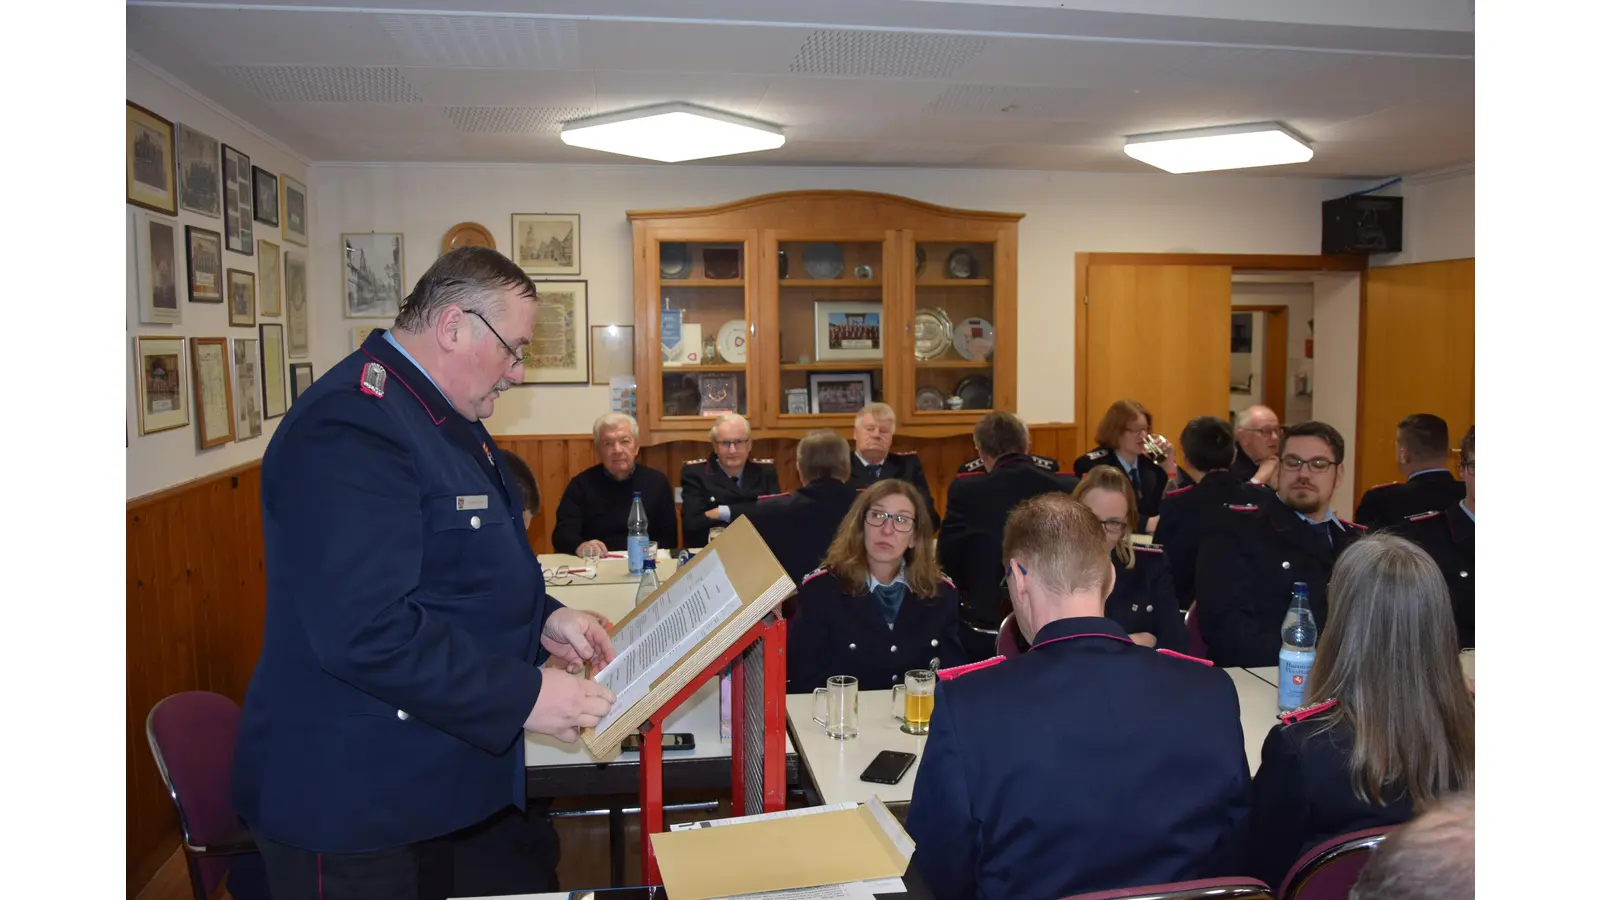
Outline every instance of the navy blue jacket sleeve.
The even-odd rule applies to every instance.
[[[924,471],[918,458],[910,455],[907,459],[907,478],[920,493],[928,509],[932,528],[934,532],[939,532],[941,528],[941,516],[936,506]]]
[[[680,472],[682,535],[685,547],[703,547],[708,541],[712,522],[705,517],[705,513],[712,508],[704,482],[686,467]]]
[[[1170,568],[1164,554],[1160,554],[1155,563],[1155,571],[1151,584],[1152,596],[1158,623],[1155,635],[1158,648],[1171,650],[1181,653],[1188,653],[1188,635],[1183,615],[1179,609]]]
[[[318,401],[317,415],[302,418],[283,442],[277,464],[295,477],[282,479],[271,514],[294,527],[286,529],[295,561],[287,576],[313,652],[325,671],[437,728],[492,753],[502,752],[517,738],[538,697],[543,675],[531,660],[490,653],[460,629],[429,618],[419,582],[426,529],[413,454],[394,435],[397,427],[370,397],[353,393],[328,395]]]
[[[916,845],[912,863],[938,900],[966,900],[976,895],[976,862],[978,850],[978,834],[962,759],[962,738],[956,726],[957,715],[952,711],[945,682],[936,682],[934,710],[907,817],[907,832]]]
[[[764,469],[756,486],[758,496],[763,496],[780,493],[780,487],[777,473],[775,468],[769,466]],[[742,500],[729,503],[730,521],[746,515],[756,506],[757,500]]]
[[[1286,727],[1280,724],[1271,730],[1263,743],[1260,766],[1251,785],[1251,805],[1246,873],[1267,883],[1275,892],[1299,856],[1308,826],[1309,806],[1303,782],[1298,750]]]
[[[942,523],[936,549],[937,559],[941,569],[962,589],[969,589],[971,577],[966,565],[967,544],[970,529],[966,521],[967,490],[967,479],[953,478],[948,489],[946,515]]]
[[[575,476],[566,486],[556,511],[555,522],[552,534],[552,543],[554,551],[561,554],[576,554],[578,546],[586,539],[582,535],[582,526],[583,508],[578,481]]]
[[[1197,557],[1195,589],[1196,612],[1204,641],[1212,658],[1220,660],[1259,660],[1275,657],[1282,641],[1277,631],[1263,632],[1252,612],[1256,589],[1252,570],[1243,544],[1248,538],[1237,527],[1223,526],[1204,539]]]

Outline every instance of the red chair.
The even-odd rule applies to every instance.
[[[1335,837],[1316,846],[1302,856],[1290,869],[1277,895],[1284,900],[1345,900],[1363,868],[1387,833],[1397,827],[1392,825],[1360,830]]]
[[[246,827],[231,805],[229,790],[240,709],[230,698],[211,692],[193,691],[170,695],[154,706],[147,719],[147,737],[153,757],[176,807],[181,825],[187,867],[195,900],[207,900],[226,876],[229,895],[236,900],[262,900],[269,897],[264,864]]]
[[[1022,635],[1013,614],[1008,614],[999,627],[997,637],[997,654],[1010,659],[1019,656],[1026,651],[1029,645],[1026,639]]]
[[[1197,615],[1197,604],[1192,602],[1185,615],[1185,622],[1188,639],[1188,655],[1203,659],[1209,659],[1208,651],[1199,627]]]
[[[1073,895],[1062,900],[1273,900],[1273,894],[1265,883],[1255,879],[1239,877],[1218,878],[1178,882]]]

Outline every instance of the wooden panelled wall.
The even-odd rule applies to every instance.
[[[126,772],[128,897],[133,897],[172,853],[180,839],[176,814],[152,759],[145,733],[146,718],[154,705],[165,696],[191,690],[215,691],[241,704],[260,650],[266,600],[259,496],[260,464],[253,463],[128,502],[127,511],[127,683]],[[595,463],[590,435],[498,437],[500,446],[525,458],[538,477],[543,507],[529,532],[537,551],[548,553],[556,506],[570,476]],[[937,502],[942,510],[949,481],[962,462],[975,457],[970,435],[933,439],[895,438],[896,450],[918,450]],[[1045,424],[1031,427],[1034,453],[1056,457],[1068,468],[1079,450],[1075,426]],[[682,462],[707,454],[707,443],[674,443],[644,448],[642,461],[667,473],[676,485]],[[776,459],[785,490],[796,488],[795,440],[763,440],[756,443],[753,456]]]

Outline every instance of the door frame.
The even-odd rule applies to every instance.
[[[1286,382],[1287,376],[1288,306],[1283,304],[1232,306],[1233,313],[1263,313],[1265,329],[1259,339],[1263,341],[1263,384],[1262,404],[1274,409],[1281,420],[1286,418]]]
[[[1360,326],[1364,328],[1368,259],[1364,256],[1241,254],[1078,252],[1075,256],[1075,358],[1074,421],[1078,438],[1078,453],[1086,452],[1094,427],[1085,419],[1088,393],[1088,317],[1087,313],[1089,270],[1092,265],[1144,265],[1219,266],[1256,271],[1327,271],[1360,273]],[[1358,362],[1357,405],[1357,422],[1360,418],[1360,370]]]

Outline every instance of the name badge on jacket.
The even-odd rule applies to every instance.
[[[476,510],[488,508],[488,495],[462,495],[456,497],[456,509],[461,510]]]

